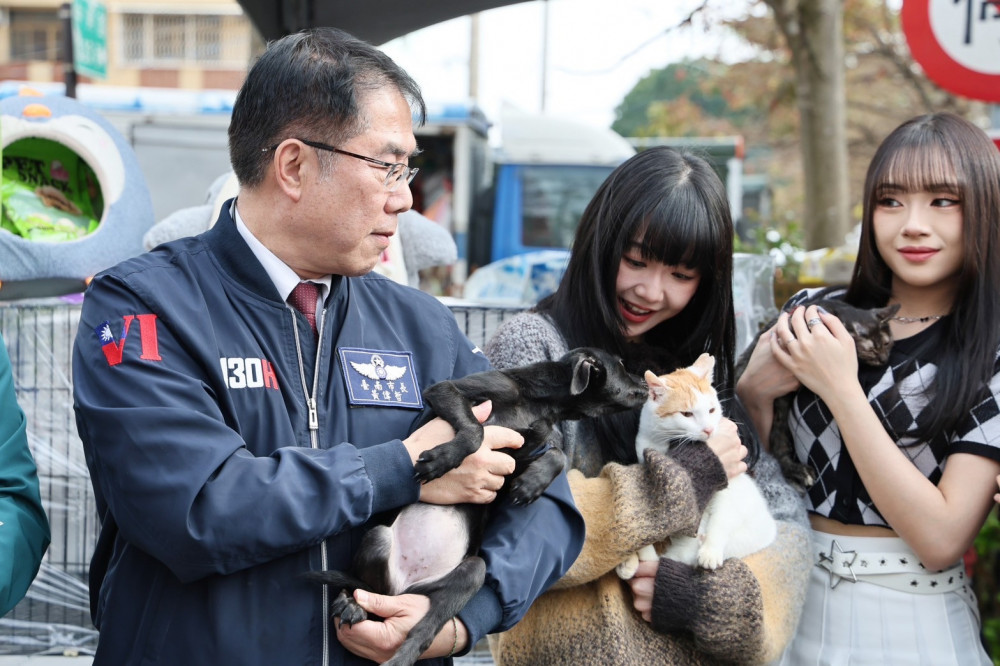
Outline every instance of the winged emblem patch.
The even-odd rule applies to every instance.
[[[348,348],[339,348],[339,353],[351,404],[416,408],[423,409],[422,397],[414,375],[411,352]]]

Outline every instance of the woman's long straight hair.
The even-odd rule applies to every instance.
[[[861,238],[858,257],[845,300],[853,304],[868,307],[884,306],[891,295],[893,275],[876,247],[872,217],[879,201],[889,190],[910,192],[937,191],[946,186],[960,199],[963,217],[963,248],[965,260],[957,279],[957,298],[940,340],[936,340],[936,374],[929,390],[928,419],[918,434],[922,439],[951,428],[975,406],[995,372],[1000,341],[1000,152],[981,129],[961,117],[946,112],[917,116],[898,127],[882,143],[873,158],[866,177]],[[933,395],[947,396],[948,400],[933,400]]]

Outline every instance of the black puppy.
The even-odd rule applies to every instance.
[[[484,428],[473,415],[472,406],[488,399],[494,404],[487,425],[501,425],[519,432],[525,440],[521,448],[505,450],[517,461],[511,483],[503,488],[515,504],[535,501],[565,466],[565,454],[554,446],[540,455],[555,423],[637,408],[644,403],[648,391],[641,379],[627,372],[619,358],[596,348],[576,348],[557,361],[542,362],[501,371],[493,370],[435,384],[423,393],[430,410],[420,421],[421,425],[437,415],[449,422],[457,432],[454,439],[422,453],[415,466],[417,478],[424,482],[440,477],[481,446]],[[407,593],[422,594],[430,598],[430,610],[412,629],[388,665],[410,665],[426,650],[443,625],[460,611],[484,583],[486,565],[477,554],[489,506],[478,504],[443,506],[419,503],[402,508],[390,525],[376,525],[365,534],[353,564],[354,575],[333,571],[307,573],[309,579],[342,589],[330,610],[349,626],[368,616],[352,597],[354,588],[392,595]]]

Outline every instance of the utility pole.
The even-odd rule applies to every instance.
[[[541,96],[540,109],[543,114],[546,108],[547,87],[548,53],[549,27],[549,17],[550,5],[549,0],[542,0],[543,4],[542,43],[541,74]]]
[[[76,98],[77,74],[74,65],[74,58],[72,28],[72,9],[70,3],[64,3],[59,7],[58,16],[61,23],[62,31],[63,68],[65,87],[65,95],[70,98]]]
[[[479,78],[480,16],[479,12],[471,15],[470,34],[469,79],[469,97],[473,100],[478,100]]]

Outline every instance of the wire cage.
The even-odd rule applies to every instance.
[[[99,534],[96,504],[73,412],[71,354],[80,316],[79,297],[72,299],[46,299],[0,302],[0,331],[10,355],[17,399],[27,418],[29,445],[37,465],[42,499],[51,526],[52,538],[38,575],[22,601],[0,620],[0,655],[27,654],[92,654],[97,645],[97,631],[89,618],[88,565]],[[477,344],[483,346],[502,321],[521,308],[497,308],[458,304],[449,304],[461,329]],[[493,663],[484,642],[460,663]]]

